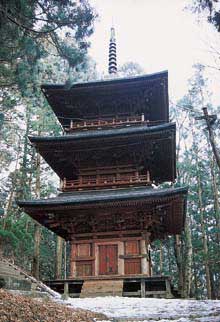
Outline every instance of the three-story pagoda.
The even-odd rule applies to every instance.
[[[73,285],[74,293],[80,293],[80,289],[74,287],[78,283],[85,286],[88,281],[103,281],[116,281],[120,287],[113,285],[112,289],[114,294],[140,294],[144,296],[151,293],[151,282],[156,281],[152,274],[152,267],[149,246],[156,239],[162,239],[169,235],[180,234],[184,226],[186,206],[187,188],[157,188],[162,182],[174,182],[176,175],[176,130],[175,123],[169,123],[168,84],[168,72],[163,72],[136,77],[75,84],[68,89],[63,85],[43,85],[42,90],[63,128],[65,135],[53,137],[30,137],[31,143],[61,179],[60,193],[53,198],[17,202],[33,219],[71,243],[70,264],[68,282]],[[90,293],[97,293],[94,284]],[[132,286],[125,287],[126,283]],[[141,287],[136,285],[140,282]]]

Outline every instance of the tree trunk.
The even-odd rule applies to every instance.
[[[57,236],[56,251],[56,265],[55,278],[57,279],[61,279],[62,277],[62,263],[63,247],[63,239],[59,236]]]
[[[218,191],[216,179],[216,176],[214,168],[214,160],[212,159],[210,163],[211,163],[211,169],[212,185],[214,201],[214,208],[215,212],[216,228],[217,228],[216,239],[219,245],[220,243],[220,208],[218,196]]]
[[[41,227],[36,221],[35,225],[34,242],[34,251],[33,262],[32,273],[35,278],[39,279],[39,275],[40,257],[40,251],[41,233]],[[36,165],[36,197],[39,198],[40,198],[40,156],[41,155],[37,154]]]
[[[37,223],[35,223],[34,241],[34,250],[33,261],[32,272],[33,276],[37,279],[39,279],[40,272],[39,271],[39,266],[40,250],[41,232],[41,226]]]
[[[35,191],[36,197],[40,197],[40,182],[38,182],[40,177],[40,173],[37,173],[41,170],[37,169],[40,167],[40,163],[39,165],[36,163],[40,161],[38,160],[37,160],[35,165],[35,161],[36,157],[35,149],[32,149],[31,154],[31,158],[30,162],[31,166],[30,171],[29,178],[26,184],[26,185],[28,184],[30,190],[30,194],[32,192],[32,188],[31,190],[33,178],[34,177],[33,173],[35,172],[37,177],[36,178],[36,182]],[[28,215],[26,221],[25,225],[25,229],[27,233],[29,229],[29,226],[30,228],[32,222],[31,217],[30,219]],[[36,168],[36,172],[35,170]]]
[[[175,255],[176,261],[178,272],[178,276],[179,280],[178,281],[178,288],[179,292],[181,295],[182,297],[183,287],[183,266],[181,250],[181,242],[180,235],[175,235],[174,246]]]
[[[207,125],[209,137],[209,139],[212,149],[215,159],[219,169],[220,169],[220,154],[217,148],[213,131],[212,126],[210,122],[210,116],[208,114],[207,108],[205,107],[204,106],[203,111],[204,117]]]
[[[211,287],[212,296],[210,297],[213,299],[217,299],[217,292],[216,292],[217,290],[215,286],[216,282],[215,284],[213,273],[211,269],[210,271],[210,275]]]
[[[26,128],[24,136],[24,142],[23,155],[21,171],[21,185],[22,193],[20,197],[20,199],[27,199],[28,197],[29,188],[30,188],[27,184],[28,161],[28,146],[29,142],[28,138],[30,130],[30,112],[28,106],[26,109]]]
[[[7,219],[10,213],[12,206],[14,198],[15,191],[16,185],[16,180],[15,176],[13,176],[12,181],[12,185],[11,187],[9,196],[5,211],[5,213],[3,221],[3,225],[2,227],[4,231],[6,228]],[[14,174],[15,174],[17,169],[18,169],[18,165],[20,153],[20,139],[18,145],[18,149],[17,153],[15,166],[14,170]]]
[[[168,265],[169,275],[171,275],[171,259],[170,246],[171,248],[170,242],[170,238],[168,238],[167,246],[167,250],[168,254],[167,252],[168,256]]]
[[[163,273],[163,244],[161,240],[160,242],[160,275],[164,274]]]
[[[196,156],[197,168],[197,172],[198,192],[198,205],[200,216],[200,222],[202,237],[203,248],[204,256],[205,273],[206,277],[206,281],[207,295],[208,299],[211,299],[212,292],[211,289],[210,270],[209,266],[208,251],[207,237],[205,227],[205,222],[204,209],[202,197],[202,188],[200,175],[199,170],[198,159]]]
[[[11,188],[7,204],[5,211],[5,213],[3,221],[2,229],[5,230],[6,228],[7,219],[9,215],[10,209],[11,209],[14,196],[14,182],[13,185]]]
[[[193,260],[193,273],[194,285],[194,289],[193,296],[197,299],[199,299],[199,291],[198,284],[197,271],[195,263],[195,257],[194,252],[195,254],[194,250],[192,254]]]
[[[185,260],[184,267],[185,265],[184,274],[183,293],[183,297],[185,298],[189,298],[190,296],[191,287],[192,275],[192,245],[191,230],[189,217],[186,218],[185,229],[185,245],[186,251],[185,256]]]

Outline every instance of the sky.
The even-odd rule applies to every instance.
[[[170,98],[175,101],[182,97],[186,92],[188,79],[193,75],[193,64],[200,63],[211,66],[215,65],[213,55],[211,52],[211,46],[217,48],[217,40],[220,36],[215,30],[213,26],[207,23],[204,18],[199,24],[197,16],[188,11],[183,8],[192,1],[188,0],[90,0],[90,2],[95,8],[99,16],[95,24],[95,31],[90,39],[91,43],[91,47],[89,53],[96,62],[98,71],[107,74],[108,58],[108,49],[110,33],[110,29],[112,25],[112,20],[116,31],[117,53],[118,66],[130,61],[140,63],[146,74],[158,72],[164,70],[168,70],[169,74],[169,90]],[[211,67],[207,69],[207,74],[210,80],[210,88],[213,93],[213,104],[220,104],[220,92],[217,85],[220,81],[220,72]]]

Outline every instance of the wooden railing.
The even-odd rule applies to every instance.
[[[118,178],[114,176],[103,177],[105,176],[93,178],[90,179],[81,177],[77,180],[68,180],[64,179],[61,185],[61,190],[64,191],[79,190],[88,189],[92,188],[92,189],[108,187],[120,187],[124,186],[141,185],[151,185],[151,182],[149,173],[148,171],[147,175],[129,176],[122,176]]]
[[[119,117],[110,119],[106,119],[88,120],[78,122],[71,120],[70,125],[70,127],[65,129],[68,132],[70,132],[82,129],[90,129],[106,127],[117,127],[123,125],[128,125],[126,126],[137,124],[144,124],[150,122],[144,119],[144,115],[143,114],[139,116],[137,116]]]

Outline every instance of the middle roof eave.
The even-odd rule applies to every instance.
[[[123,164],[123,159],[127,164],[128,160],[132,164],[139,166],[143,163],[149,162],[148,167],[151,171],[151,178],[156,182],[173,181],[176,176],[175,151],[175,123],[169,123],[167,124],[149,127],[146,125],[135,127],[129,127],[117,129],[99,130],[80,132],[70,135],[51,137],[31,137],[30,140],[44,159],[57,174],[61,179],[66,178],[69,180],[74,179],[77,175],[79,168],[94,168],[99,160],[103,159],[103,150],[105,154],[105,163],[100,166],[112,166],[113,158],[117,164]],[[163,167],[160,166],[163,159]]]
[[[83,140],[87,140],[99,138],[112,137],[118,137],[126,135],[148,134],[161,132],[166,131],[174,130],[175,132],[176,127],[175,123],[168,123],[160,125],[154,126],[143,125],[136,127],[132,126],[130,127],[101,130],[90,130],[82,132],[82,131],[69,135],[49,137],[47,136],[29,136],[30,141],[34,144],[43,143],[47,143],[51,142],[52,143],[74,141]]]

